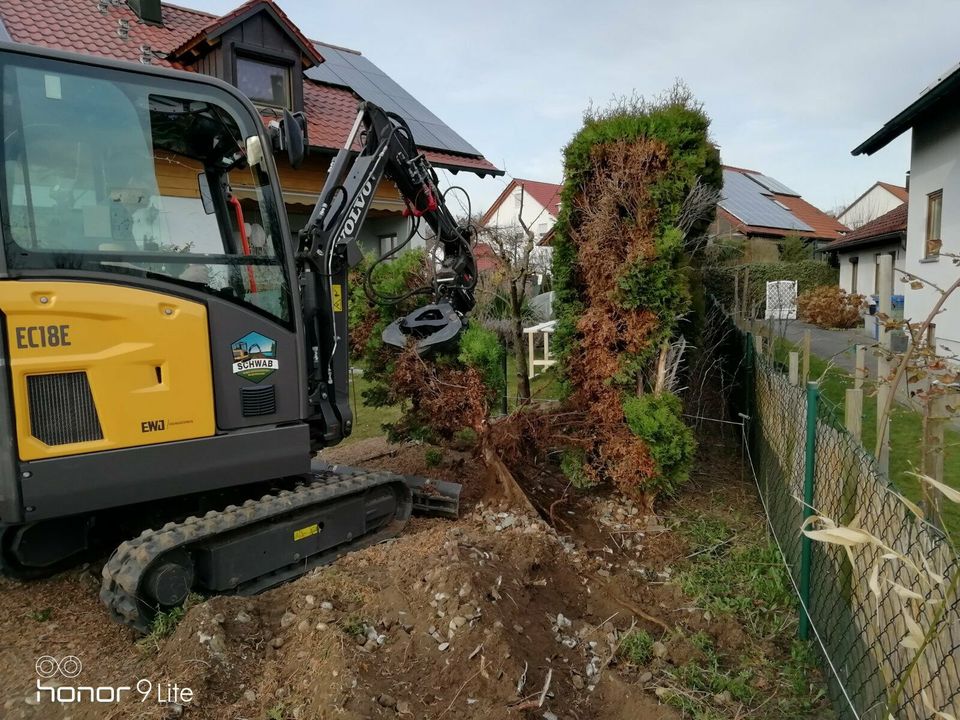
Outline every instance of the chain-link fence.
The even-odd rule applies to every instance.
[[[873,457],[844,428],[839,411],[820,395],[816,384],[791,383],[787,373],[766,355],[757,352],[753,336],[739,330],[728,317],[730,328],[723,351],[727,374],[736,378],[732,409],[744,418],[744,442],[773,535],[789,568],[801,605],[801,632],[820,646],[838,717],[868,720],[960,718],[960,603],[956,587],[960,566],[947,538],[920,519],[879,470]],[[810,540],[800,532],[805,518],[812,515],[829,518],[838,526],[863,530],[876,540],[843,546]]]

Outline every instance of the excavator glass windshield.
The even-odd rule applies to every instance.
[[[289,323],[291,312],[281,229],[268,174],[247,162],[247,138],[257,137],[256,119],[228,94],[216,88],[173,79],[24,56],[0,55],[2,161],[2,220],[6,260],[9,272],[53,270],[111,272],[189,285],[239,303]]]

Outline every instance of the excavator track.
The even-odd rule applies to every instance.
[[[321,511],[341,501],[364,504],[363,528],[355,534],[351,529],[324,539],[325,544],[314,553],[289,557],[290,562],[251,578],[244,579],[228,589],[204,587],[203,578],[199,578],[198,589],[216,593],[250,595],[304,574],[313,568],[333,561],[343,554],[375,544],[398,534],[410,516],[413,503],[411,491],[403,477],[387,472],[362,472],[339,473],[330,470],[314,473],[301,485],[218,511],[210,511],[202,517],[189,517],[181,522],[171,522],[156,530],[148,530],[118,546],[103,569],[100,597],[114,619],[141,632],[148,632],[159,604],[149,601],[144,585],[145,579],[163,558],[184,557],[189,553],[204,550],[204,544],[220,542],[223,537],[239,537],[240,541],[295,518],[300,512]],[[327,530],[307,530],[319,538]],[[393,512],[384,514],[385,507]]]

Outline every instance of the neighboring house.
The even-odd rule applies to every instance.
[[[901,276],[897,273],[887,288],[879,288],[879,257],[886,253],[894,257],[894,268],[903,270],[905,258],[908,207],[907,203],[901,203],[897,207],[868,222],[844,237],[824,247],[823,251],[836,253],[840,271],[839,286],[848,292],[868,296],[884,294],[902,294],[903,285],[896,282]]]
[[[300,169],[294,171],[280,155],[276,159],[292,233],[304,227],[325,180],[331,158],[347,139],[361,100],[369,100],[405,117],[419,146],[434,166],[486,176],[503,174],[477,151],[360,53],[308,39],[272,0],[251,0],[222,16],[149,0],[99,0],[1,0],[0,5],[0,39],[213,75],[237,87],[255,103],[268,123],[285,108],[307,114],[309,153]],[[394,184],[386,179],[378,187],[359,241],[365,251],[380,254],[406,239],[412,222],[401,214],[405,207]],[[175,166],[158,168],[158,177],[167,184],[159,189],[164,196],[199,198],[195,173],[188,177]],[[253,188],[235,187],[235,195],[252,210],[256,207]]]
[[[559,215],[560,199],[562,185],[514,178],[481,218],[480,227],[521,237],[525,227],[532,233],[537,244],[531,257],[531,265],[537,277],[538,285],[542,283],[544,275],[549,274],[552,248],[548,246],[553,227]],[[482,238],[477,248],[478,267],[481,272],[494,269],[500,265],[492,249],[485,247]],[[522,206],[522,223],[520,222]]]
[[[915,322],[925,319],[941,296],[932,284],[946,289],[957,279],[958,269],[951,258],[941,253],[960,253],[960,116],[956,112],[960,99],[960,64],[948,71],[908,106],[852,151],[852,155],[873,154],[908,130],[912,128],[911,158],[906,247],[903,269],[926,280],[922,289],[905,291],[905,317]],[[935,320],[938,346],[947,346],[953,353],[960,353],[960,296],[955,293]]]
[[[837,216],[837,220],[850,229],[855,230],[906,202],[908,198],[908,189],[904,187],[878,181],[860,196]]]
[[[744,262],[773,262],[779,260],[779,245],[786,237],[797,236],[813,242],[818,249],[842,237],[849,229],[837,220],[802,199],[798,193],[774,179],[756,171],[728,166],[723,166],[724,184],[715,219],[710,231],[711,239],[744,239]]]
[[[521,229],[520,218],[521,199],[523,211],[522,219],[527,228],[534,233],[535,239],[539,241],[548,233],[555,223],[558,216],[562,185],[521,179],[513,179],[481,218],[480,225],[484,227],[504,229]]]

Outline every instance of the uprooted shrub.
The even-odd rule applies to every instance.
[[[841,329],[854,328],[861,324],[865,299],[863,295],[848,293],[838,286],[822,286],[799,295],[797,306],[798,316],[801,320],[824,328]]]
[[[354,355],[363,364],[368,385],[362,394],[366,404],[374,407],[399,406],[402,414],[397,422],[383,425],[391,440],[449,441],[466,429],[476,433],[486,418],[490,404],[503,387],[502,366],[502,348],[495,334],[475,324],[467,326],[461,336],[459,345],[433,350],[422,358],[411,348],[402,351],[384,344],[381,338],[382,331],[394,320],[407,314],[429,300],[422,293],[396,300],[419,287],[428,285],[425,252],[408,251],[375,266],[370,280],[376,296],[375,302],[356,292],[350,310],[350,324]],[[351,281],[353,288],[362,288],[369,260],[354,269]]]
[[[565,178],[559,219],[555,227],[553,273],[558,324],[554,341],[568,406],[589,419],[576,445],[582,464],[567,458],[564,468],[580,485],[611,481],[620,489],[650,502],[658,492],[671,490],[685,479],[694,448],[692,433],[680,418],[680,403],[669,394],[663,371],[670,344],[677,338],[691,303],[685,266],[690,239],[700,237],[713,218],[716,194],[722,183],[718,152],[708,138],[709,119],[684,87],[680,86],[654,103],[634,99],[617,103],[608,110],[586,114],[584,126],[565,149]],[[714,198],[698,207],[690,198]]]

